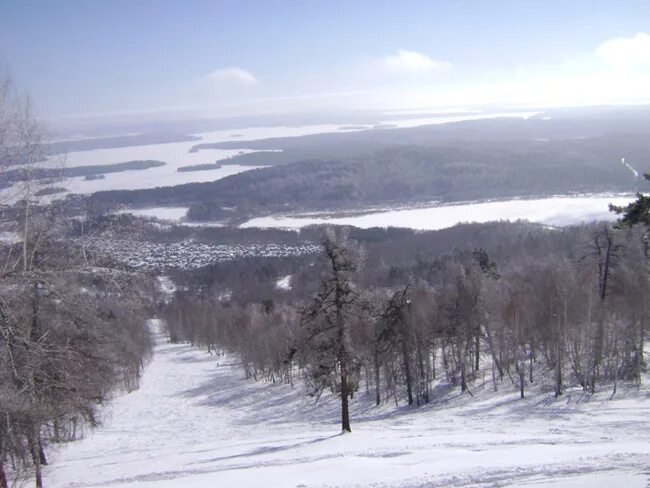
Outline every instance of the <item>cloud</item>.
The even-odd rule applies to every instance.
[[[395,74],[403,75],[426,74],[434,72],[446,72],[451,68],[451,64],[447,62],[435,60],[424,54],[403,49],[399,49],[396,54],[388,56],[383,59],[384,66],[390,71]]]
[[[608,40],[598,46],[595,52],[596,56],[610,65],[615,69],[623,70],[644,67],[650,67],[650,35],[646,33],[637,33],[635,36],[626,38],[617,38]]]
[[[257,78],[250,72],[244,69],[237,67],[230,67],[228,68],[224,68],[218,69],[207,75],[206,79],[215,85],[220,86],[254,85],[258,83]]]

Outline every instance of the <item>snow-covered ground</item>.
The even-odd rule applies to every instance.
[[[516,389],[504,384],[499,393],[493,393],[489,379],[485,386],[475,385],[473,399],[441,386],[434,390],[434,403],[418,408],[397,407],[391,402],[377,409],[363,392],[355,396],[352,409],[352,434],[340,435],[337,399],[324,397],[317,403],[306,397],[301,387],[247,381],[235,357],[217,357],[187,345],[169,345],[163,335],[157,332],[155,354],[145,371],[140,390],[116,398],[106,411],[105,425],[81,441],[69,444],[51,456],[52,464],[46,470],[46,487],[132,486],[145,487],[266,487],[507,487],[608,487],[647,488],[650,478],[650,388],[621,388],[613,400],[605,390],[591,397],[574,390],[555,402],[551,393],[540,393],[520,401]]]
[[[617,216],[609,211],[609,204],[624,205],[634,200],[633,196],[594,195],[574,197],[558,197],[539,199],[515,199],[503,201],[458,204],[419,208],[382,211],[353,216],[300,215],[294,216],[277,216],[253,218],[240,226],[245,228],[252,227],[297,229],[308,225],[323,224],[349,225],[362,228],[381,227],[403,227],[424,230],[437,230],[451,227],[462,222],[475,222],[479,223],[498,220],[516,221],[521,219],[553,226],[562,226],[597,220],[612,220]]]
[[[498,220],[515,220],[522,219],[554,226],[568,225],[597,220],[612,220],[617,216],[609,211],[609,204],[624,205],[633,200],[633,196],[609,195],[588,195],[577,197],[559,197],[540,199],[515,199],[502,201],[465,203],[416,208],[407,208],[377,211],[357,215],[343,214],[339,215],[311,214],[288,216],[275,216],[256,218],[249,220],[240,226],[244,228],[253,227],[298,229],[311,224],[328,224],[351,225],[362,228],[379,227],[404,227],[422,230],[436,230],[450,227],[462,222],[484,222]],[[120,212],[172,221],[176,223],[192,226],[222,226],[223,222],[186,222],[182,221],[190,207],[156,207],[144,209],[127,209]]]
[[[139,209],[128,209],[119,211],[116,213],[125,213],[143,217],[150,217],[175,222],[180,222],[185,216],[189,208],[190,207],[151,207],[153,208]]]
[[[277,289],[286,290],[291,290],[292,286],[291,282],[292,278],[292,275],[287,275],[282,277],[276,281],[276,287]]]

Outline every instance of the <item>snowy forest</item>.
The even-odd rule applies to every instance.
[[[297,376],[304,380],[310,395],[317,397],[327,388],[342,397],[342,430],[351,430],[345,400],[355,394],[372,394],[377,404],[390,401],[419,405],[430,401],[432,382],[439,377],[471,396],[473,383],[489,381],[494,389],[515,387],[523,399],[528,388],[545,388],[557,398],[567,386],[579,385],[587,392],[608,388],[615,394],[618,382],[638,383],[646,366],[644,347],[648,314],[648,248],[644,232],[638,229],[617,229],[605,224],[559,231],[530,228],[497,240],[498,252],[505,262],[494,261],[485,249],[461,250],[430,259],[367,271],[373,278],[364,277],[364,251],[343,229],[326,231],[320,263],[322,271],[312,279],[319,284],[313,296],[269,299],[258,302],[219,301],[209,289],[179,291],[163,310],[171,342],[185,341],[218,355],[226,352],[240,355],[247,379],[293,384]],[[372,256],[373,262],[385,256]]]
[[[133,2],[62,2],[0,2],[0,488],[109,486],[225,488],[440,488],[650,486],[650,100],[650,34],[641,32],[645,4],[637,2],[632,16],[602,4],[577,9],[572,1],[538,12],[530,2],[474,2],[423,2],[396,15],[387,2],[199,2]],[[601,39],[601,30],[618,14],[617,28]],[[15,82],[3,60],[15,64]],[[587,37],[589,20],[599,29]],[[519,31],[502,38],[515,22]]]
[[[65,215],[60,205],[44,202],[37,193],[33,174],[42,162],[44,151],[41,128],[31,112],[27,100],[18,94],[7,75],[0,78],[0,161],[4,170],[16,160],[20,161],[19,169],[10,169],[10,179],[20,183],[19,201],[11,206],[5,201],[0,211],[3,236],[0,249],[0,488],[7,488],[27,475],[33,475],[36,486],[43,486],[42,467],[47,464],[50,445],[80,438],[99,423],[97,411],[117,391],[131,391],[137,388],[142,369],[151,352],[152,340],[146,322],[153,310],[155,289],[150,277],[117,269],[95,267],[89,261],[83,245],[66,238],[66,229],[74,225]]]

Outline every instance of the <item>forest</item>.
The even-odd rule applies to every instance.
[[[616,228],[604,223],[556,230],[528,224],[494,224],[460,226],[448,231],[400,234],[360,244],[346,228],[324,230],[322,254],[315,263],[257,262],[235,262],[202,272],[171,275],[181,288],[163,310],[171,341],[185,341],[212,352],[238,354],[248,379],[294,384],[300,379],[317,399],[326,389],[342,399],[342,429],[351,431],[346,399],[360,392],[373,395],[377,404],[390,401],[410,405],[428,403],[432,398],[431,385],[438,379],[471,395],[474,382],[490,380],[494,389],[513,389],[523,398],[530,387],[557,397],[576,385],[588,393],[610,388],[614,396],[620,383],[638,384],[646,367],[644,345],[648,315],[648,244],[641,228]],[[273,284],[283,275],[290,275],[291,290],[280,290]]]
[[[162,323],[170,344],[190,344],[216,358],[233,357],[241,364],[242,380],[287,384],[317,401],[325,394],[340,400],[341,431],[354,430],[349,401],[364,394],[378,406],[414,408],[431,403],[445,391],[458,390],[470,401],[485,385],[523,399],[533,391],[556,399],[577,388],[586,394],[639,386],[647,369],[646,349],[650,269],[647,230],[633,224],[647,222],[648,199],[640,193],[617,224],[605,222],[562,228],[520,222],[459,225],[439,232],[311,226],[298,232],[227,227],[193,228],[127,215],[105,213],[118,204],[191,203],[190,218],[236,221],[249,216],[291,210],[347,209],[368,205],[572,192],[644,189],[645,183],[617,160],[621,146],[639,171],[645,167],[647,138],[634,134],[522,143],[496,137],[493,145],[396,145],[370,153],[280,164],[211,182],[129,192],[103,192],[51,202],[41,198],[56,191],[55,181],[40,186],[42,177],[54,177],[56,169],[42,167],[48,153],[36,121],[20,98],[12,99],[9,84],[0,84],[2,99],[11,101],[0,114],[0,161],[3,181],[15,183],[20,197],[0,207],[0,488],[31,479],[41,488],[53,449],[100,426],[107,406],[113,398],[136,390],[154,347],[153,324]],[[203,266],[183,266],[189,244],[231,246],[277,245],[306,251],[265,256],[224,252],[228,259]],[[106,261],[97,242],[114,251],[121,244],[163,252],[148,244],[180,244],[163,267],[154,260],[142,270],[117,258]],[[155,161],[134,161],[117,165],[69,168],[63,176],[78,176],[163,164]],[[157,278],[169,279],[176,291],[164,293]]]
[[[42,469],[48,462],[47,452],[51,446],[80,438],[90,429],[101,425],[101,416],[96,412],[118,392],[137,389],[141,373],[150,354],[152,343],[147,323],[154,310],[156,292],[151,277],[122,270],[97,267],[89,262],[83,248],[64,237],[66,221],[32,207],[29,218],[14,223],[13,231],[22,233],[17,244],[4,242],[0,247],[2,269],[0,285],[0,487],[5,488],[17,481],[33,474],[37,486],[42,486]]]
[[[8,80],[0,75],[0,161],[20,161],[20,167],[0,165],[0,172],[8,172],[18,185],[21,199],[13,204],[4,200],[0,202],[0,369],[0,488],[18,485],[32,478],[38,487],[43,486],[43,472],[53,446],[81,438],[88,430],[101,424],[100,410],[116,394],[137,389],[141,373],[151,353],[152,343],[148,323],[153,311],[157,294],[152,277],[123,270],[96,266],[82,242],[68,238],[83,221],[69,219],[64,205],[45,204],[40,196],[35,174],[46,154],[39,127],[25,100],[16,94]]]
[[[89,178],[107,174],[125,171],[144,170],[165,165],[165,163],[158,161],[129,161],[121,163],[102,165],[78,166],[70,166],[60,165],[60,167],[38,167],[29,177],[36,180],[45,179],[56,180],[61,178],[78,177],[84,177]],[[24,177],[22,168],[4,170],[0,176],[0,186],[4,186],[9,183],[22,181]]]
[[[321,145],[284,149],[280,152],[262,152],[243,155],[248,163],[272,166],[230,176],[214,182],[196,183],[131,191],[103,191],[88,197],[89,204],[101,208],[111,208],[122,205],[137,207],[191,205],[187,218],[197,221],[221,221],[237,224],[249,218],[277,213],[358,209],[380,205],[387,206],[415,204],[434,201],[445,202],[605,192],[632,192],[647,189],[647,184],[621,163],[622,157],[640,173],[650,170],[648,137],[643,133],[608,133],[573,139],[533,140],[508,139],[489,142],[481,141],[479,132],[471,142],[450,141],[415,145],[411,142],[390,145],[386,142],[372,146],[362,141],[345,142],[331,150]],[[386,132],[371,130],[358,133]]]

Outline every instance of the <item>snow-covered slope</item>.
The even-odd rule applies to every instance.
[[[144,375],[140,390],[117,398],[107,410],[104,426],[83,440],[63,447],[52,456],[53,463],[47,470],[46,486],[231,487],[475,487],[510,486],[647,488],[650,477],[650,391],[620,388],[614,400],[609,400],[611,392],[603,392],[589,399],[580,392],[570,392],[557,402],[547,392],[520,401],[516,390],[504,384],[501,392],[493,394],[491,384],[475,385],[473,399],[441,386],[434,390],[434,403],[421,408],[396,408],[392,402],[377,409],[363,392],[354,396],[351,434],[340,435],[336,398],[323,398],[315,404],[300,387],[246,381],[235,358],[214,356],[189,346],[167,344],[164,336],[157,332],[155,354]]]

